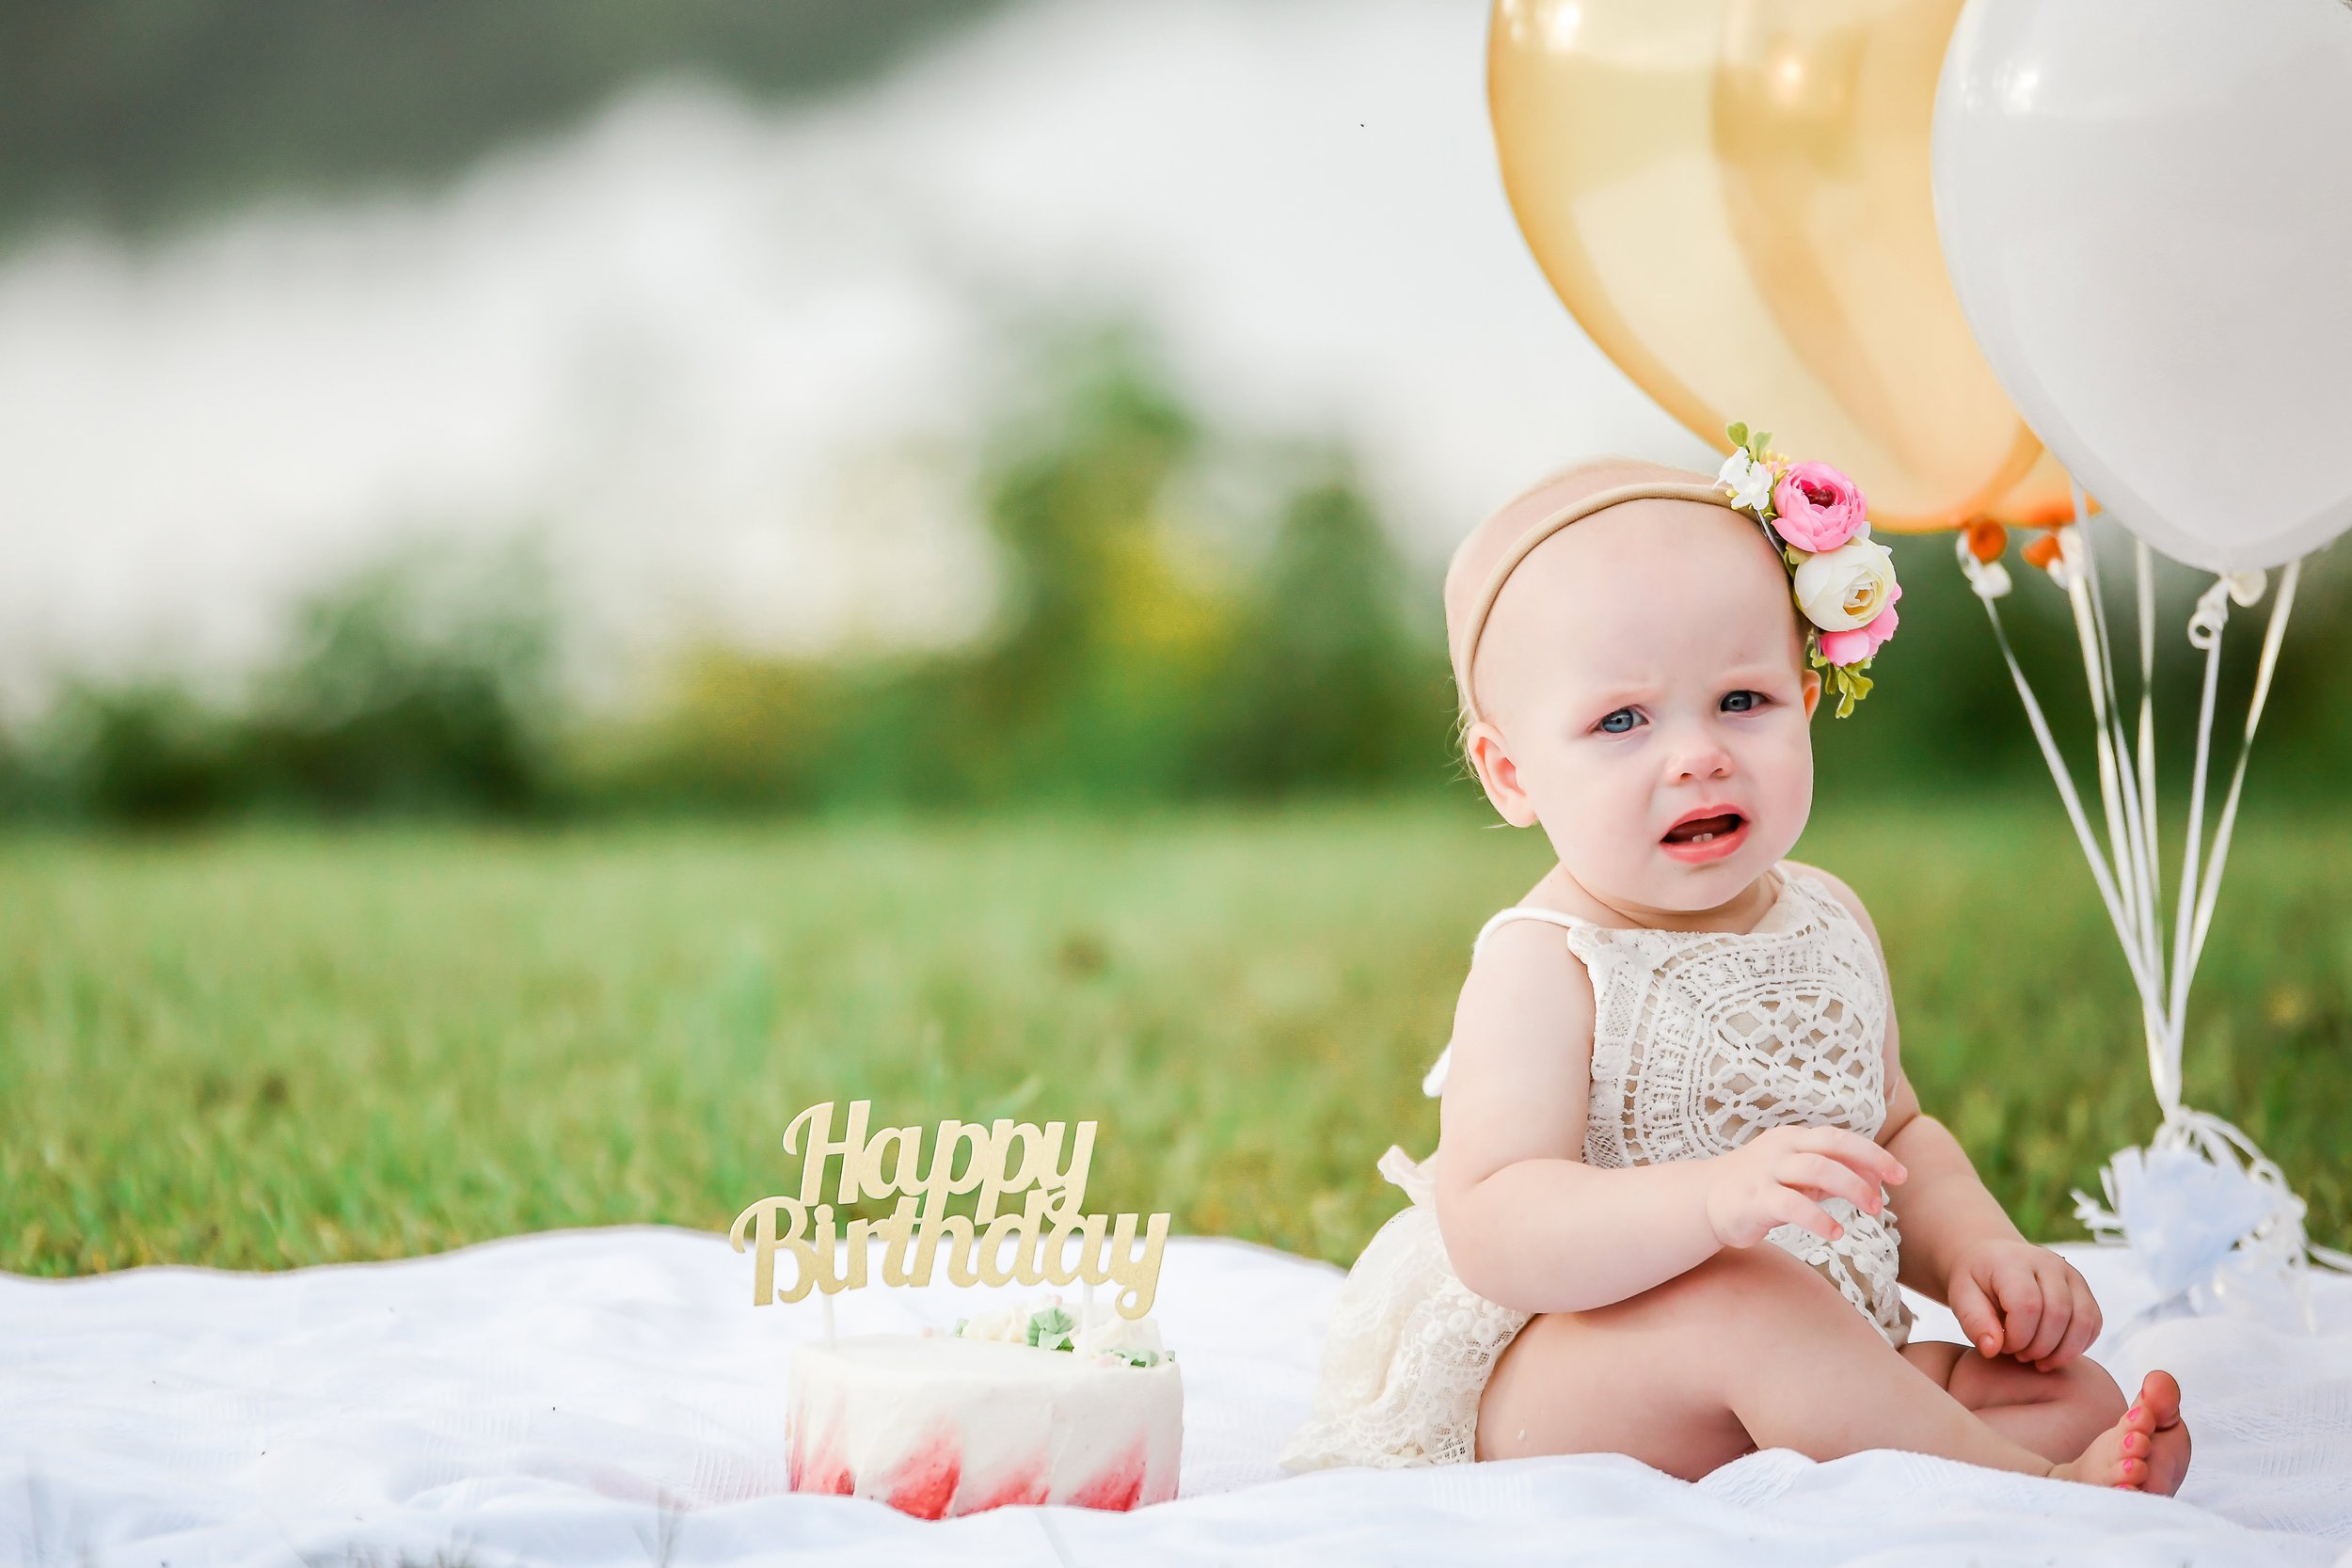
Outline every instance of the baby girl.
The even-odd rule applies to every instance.
[[[1849,701],[1868,689],[1853,667],[1893,629],[1892,579],[1849,482],[1822,465],[1765,464],[1760,441],[1727,464],[1723,481],[1625,459],[1599,460],[1550,477],[1485,521],[1454,555],[1444,591],[1468,757],[1495,809],[1515,827],[1541,823],[1558,863],[1482,933],[1430,1092],[1442,1091],[1439,1149],[1419,1165],[1392,1148],[1380,1168],[1413,1198],[1366,1246],[1335,1308],[1314,1414],[1282,1456],[1285,1466],[1412,1465],[1614,1450],[1692,1481],[1757,1448],[1790,1448],[1818,1459],[1891,1447],[2014,1471],[2170,1494],[2180,1486],[2190,1453],[2176,1380],[2154,1370],[2127,1408],[2115,1382],[2085,1355],[2101,1313],[2079,1273],[2018,1232],[1907,1080],[1877,934],[1856,895],[1834,875],[1783,859],[1806,825],[1813,790],[1809,726],[1825,677]],[[1914,1340],[1899,1282],[1948,1305],[1973,1345]]]

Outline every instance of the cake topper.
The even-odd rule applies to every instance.
[[[754,1306],[799,1302],[814,1289],[824,1296],[830,1335],[832,1296],[869,1283],[869,1240],[882,1237],[881,1280],[889,1285],[929,1285],[944,1246],[949,1279],[958,1285],[1084,1285],[1089,1307],[1094,1285],[1119,1285],[1113,1308],[1129,1321],[1144,1318],[1153,1302],[1170,1214],[1088,1214],[1081,1212],[1098,1123],[1017,1123],[1006,1117],[985,1124],[951,1118],[939,1122],[926,1160],[924,1126],[869,1129],[870,1101],[850,1101],[843,1132],[835,1137],[835,1102],[814,1104],[794,1117],[783,1137],[784,1150],[803,1158],[799,1195],[767,1196],[743,1209],[731,1226],[731,1245],[740,1253],[749,1239],[755,1260]],[[834,1207],[897,1196],[889,1217],[834,1225]],[[951,1196],[976,1193],[972,1215],[947,1213]],[[795,1264],[788,1285],[775,1280],[779,1253]],[[1026,1195],[1019,1211],[999,1214],[999,1202],[1014,1193]],[[834,1159],[841,1163],[831,1203],[822,1202]]]

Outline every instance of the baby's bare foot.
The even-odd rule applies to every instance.
[[[2180,1391],[2177,1382],[2168,1371],[2151,1371],[2144,1380],[2138,1397],[2114,1427],[2100,1434],[2074,1463],[2055,1466],[2053,1476],[2096,1484],[2170,1495],[2178,1491],[2186,1471],[2189,1454],[2189,1434],[2180,1414]]]

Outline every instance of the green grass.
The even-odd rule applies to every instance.
[[[1401,1198],[1372,1168],[1391,1140],[1423,1152],[1437,1127],[1417,1080],[1445,1037],[1471,933],[1544,869],[1538,837],[1482,829],[1460,808],[1393,806],[1090,820],[686,828],[532,836],[423,829],[343,835],[255,832],[183,841],[0,840],[0,1269],[56,1275],[171,1260],[258,1269],[413,1254],[538,1228],[647,1220],[719,1229],[749,1200],[789,1186],[779,1137],[793,1110],[817,1100],[870,1097],[890,1124],[1010,1114],[1102,1121],[1089,1209],[1168,1209],[1179,1231],[1230,1233],[1345,1262]],[[1826,809],[1805,853],[1847,876],[1869,901],[1890,952],[1910,1073],[2030,1235],[2078,1236],[2066,1193],[2155,1120],[2122,967],[2054,802],[2019,807]],[[2352,913],[2332,871],[2352,862],[2352,830],[2249,823],[2241,836],[2194,1007],[2190,1101],[2238,1119],[2311,1199],[2315,1235],[2342,1243],[2352,1201],[2340,1130],[2352,1107]]]

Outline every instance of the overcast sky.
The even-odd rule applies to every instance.
[[[1185,387],[1220,423],[1258,433],[1337,434],[1356,445],[1409,549],[1434,562],[1484,508],[1564,458],[1608,448],[1697,463],[1708,455],[1594,351],[1536,274],[1501,197],[1482,97],[1485,8],[1478,0],[1037,0],[844,97],[787,110],[764,109],[691,81],[646,83],[575,135],[506,151],[434,195],[246,210],[148,253],[84,234],[56,234],[0,261],[0,676],[21,700],[58,667],[233,669],[271,646],[290,597],[415,535],[544,530],[578,626],[618,658],[695,634],[801,648],[852,636],[949,638],[984,612],[986,572],[957,458],[998,384],[1005,306],[1131,309],[1153,325]]]

